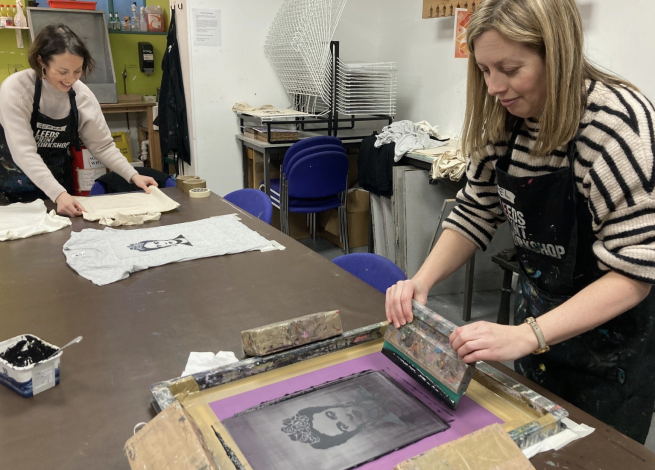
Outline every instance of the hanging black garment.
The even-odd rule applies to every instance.
[[[189,137],[183,81],[179,52],[179,47],[176,37],[175,12],[174,8],[171,12],[171,21],[168,33],[166,50],[162,62],[163,73],[160,92],[158,120],[159,124],[161,153],[164,158],[170,151],[175,153],[176,159],[180,159],[190,165],[191,159]]]
[[[60,119],[53,119],[40,113],[39,108],[42,86],[42,80],[37,76],[35,84],[34,100],[30,123],[33,133],[37,148],[37,152],[53,175],[69,194],[73,192],[73,179],[71,158],[67,148],[72,144],[79,148],[78,121],[78,114],[75,97],[75,91],[71,88],[68,93],[71,109],[68,117]],[[40,198],[47,199],[45,193],[35,185],[15,163],[10,152],[3,127],[0,125],[0,190],[5,196],[9,202],[30,202]]]
[[[127,181],[121,176],[114,172],[109,172],[94,180],[103,186],[106,194],[130,192],[137,191],[143,190],[135,184]],[[169,175],[161,171],[155,169],[144,167],[137,167],[136,169],[139,175],[148,176],[152,177],[157,183],[159,188],[164,188]]]
[[[603,276],[592,250],[592,244],[597,240],[592,231],[592,219],[586,201],[577,191],[574,178],[573,165],[577,155],[575,140],[569,143],[567,152],[569,166],[553,173],[535,177],[517,177],[507,174],[521,122],[514,129],[506,154],[497,163],[496,170],[500,200],[511,227],[521,271],[515,299],[515,324],[521,324],[530,316],[537,318],[562,304],[586,286]],[[515,369],[526,377],[643,444],[647,436],[655,404],[655,291],[651,291],[647,298],[638,305],[600,326],[575,337],[552,346],[550,351],[540,355],[530,355],[515,361]]]
[[[393,182],[392,184],[395,148],[395,143],[392,142],[377,148],[374,145],[376,141],[377,131],[372,134],[361,141],[358,157],[358,184],[364,189],[379,196],[391,196],[393,193]]]

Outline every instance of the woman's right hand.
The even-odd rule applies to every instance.
[[[57,213],[70,217],[74,217],[81,216],[85,209],[74,197],[70,195],[66,192],[62,192],[56,199],[57,209]]]
[[[427,304],[428,288],[418,280],[413,279],[411,280],[399,281],[398,283],[388,288],[386,294],[386,314],[387,320],[397,328],[413,320],[412,307],[412,300],[415,300],[423,305]]]

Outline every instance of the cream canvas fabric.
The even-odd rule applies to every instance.
[[[150,187],[152,193],[135,192],[88,197],[75,197],[87,211],[83,213],[84,220],[97,221],[102,225],[116,226],[123,225],[138,225],[150,220],[159,220],[161,213],[176,209],[180,204],[173,200],[156,187]]]
[[[12,240],[26,238],[35,235],[56,231],[71,225],[71,221],[69,218],[58,216],[54,210],[48,213],[43,200],[39,199],[29,203],[16,203],[5,206],[0,206],[0,241]]]

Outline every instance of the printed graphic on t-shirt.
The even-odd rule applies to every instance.
[[[143,252],[148,251],[153,251],[182,245],[193,246],[182,234],[174,238],[163,240],[146,240],[131,244],[127,245],[129,249]]]

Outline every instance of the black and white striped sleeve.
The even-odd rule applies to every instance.
[[[588,194],[589,209],[593,218],[593,228],[598,240],[592,247],[602,269],[615,271],[642,282],[655,283],[655,164],[655,108],[641,93],[624,87],[609,87],[599,84],[589,98],[587,121],[581,124],[582,131],[578,144],[580,161],[576,172],[586,173],[583,178],[585,190]]]
[[[499,201],[496,178],[495,163],[506,150],[507,142],[494,145],[490,144],[485,147],[482,158],[478,161],[469,160],[466,173],[467,177],[466,186],[458,192],[456,199],[458,204],[444,222],[443,226],[459,233],[478,246],[481,250],[485,250],[492,238],[498,226],[506,220]]]

